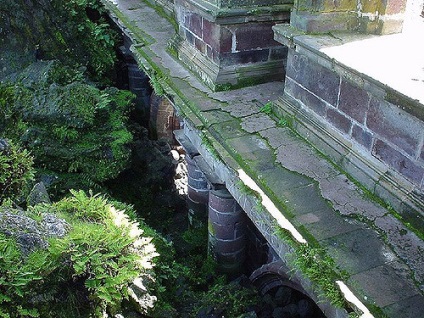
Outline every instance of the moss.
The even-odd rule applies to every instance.
[[[18,146],[4,139],[0,139],[0,204],[7,199],[21,201],[28,194],[31,183],[33,180],[35,171],[33,167],[33,158],[27,150],[19,148]]]

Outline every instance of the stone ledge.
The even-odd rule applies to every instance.
[[[381,41],[382,37],[354,34],[320,35],[303,35],[287,25],[274,26],[275,38],[290,47],[284,96],[278,104],[281,112],[295,118],[296,128],[301,135],[311,140],[314,145],[372,192],[389,203],[401,214],[404,219],[420,231],[424,230],[423,173],[423,164],[420,156],[423,151],[420,140],[423,136],[424,105],[419,101],[381,82],[381,77],[370,69],[369,74],[345,64],[348,59],[342,56],[343,45],[357,41]],[[421,91],[416,93],[424,98],[424,84]],[[341,51],[333,54],[331,50],[341,47]],[[400,168],[399,163],[404,163]]]

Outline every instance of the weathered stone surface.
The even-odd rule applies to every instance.
[[[43,182],[38,182],[40,183],[35,184],[33,188],[30,192],[27,198],[27,205],[29,206],[33,206],[40,203],[47,203],[47,204],[51,203],[49,196]]]
[[[394,269],[390,267],[390,264],[385,264],[354,275],[351,277],[350,281],[355,282],[361,286],[360,288],[364,294],[365,300],[372,303],[373,302],[380,307],[384,307],[396,303],[414,296],[418,294],[418,291],[403,279],[398,276]],[[378,287],[381,286],[382,282],[384,282],[384,288]]]
[[[365,90],[355,86],[344,80],[342,80],[340,88],[340,94],[338,108],[346,114],[360,123],[364,123],[365,118],[369,103],[370,98],[368,94]]]
[[[418,296],[413,296],[402,300],[386,307],[384,311],[386,312],[389,317],[420,317],[424,311],[424,302],[422,301],[422,297]]]
[[[327,107],[328,107],[326,103],[315,95],[310,92],[311,91],[306,90],[302,87],[299,84],[289,77],[286,77],[284,92],[289,95],[298,100],[304,105],[312,110],[320,116],[324,116],[326,112]]]
[[[367,150],[371,150],[372,140],[372,135],[370,132],[366,131],[361,127],[355,124],[352,128],[352,133],[351,135],[354,140],[366,148]]]
[[[386,143],[380,140],[376,140],[373,147],[372,151],[373,155],[381,160],[400,173],[407,178],[413,181],[420,185],[424,174],[424,169],[416,164],[408,158],[392,147]]]
[[[338,98],[340,80],[339,76],[330,70],[314,62],[304,55],[299,54],[289,50],[286,75],[291,78],[313,93],[332,105],[336,105]]]
[[[322,242],[327,246],[329,253],[337,262],[341,268],[348,271],[351,275],[365,271],[392,261],[396,258],[394,254],[384,246],[375,232],[369,230],[359,229],[358,230],[349,232],[332,237]]]
[[[279,46],[278,42],[274,41],[272,27],[274,23],[249,23],[238,26],[235,31],[236,41],[236,51],[243,51],[266,47]]]
[[[326,117],[329,122],[335,127],[339,130],[345,134],[349,134],[350,130],[352,126],[352,121],[347,117],[343,115],[343,114],[332,108],[328,108],[327,111]]]
[[[276,126],[276,122],[273,120],[268,116],[264,114],[255,114],[242,119],[241,127],[245,130],[250,133],[253,133],[261,131],[266,129],[271,128]]]
[[[220,59],[222,66],[227,66],[239,64],[257,63],[264,62],[268,61],[269,57],[269,48],[264,48],[266,49],[261,49],[249,51],[243,51],[232,53],[224,53],[220,55]]]
[[[326,209],[313,211],[306,214],[302,214],[295,217],[296,222],[298,222],[304,226],[316,239],[320,241],[349,232],[353,231],[359,228],[359,224],[356,224],[353,220],[349,220],[340,218],[338,214],[329,207]]]
[[[55,215],[48,213],[42,213],[41,216],[42,217],[41,221],[36,221],[24,211],[3,207],[0,210],[0,232],[7,236],[11,236],[15,238],[20,248],[23,255],[25,256],[39,248],[46,248],[48,245],[48,238],[53,237],[63,237],[67,233],[69,226],[65,220],[57,218]]]
[[[424,129],[424,124],[411,116],[393,104],[377,100],[373,98],[370,103],[370,108],[367,117],[366,124],[368,128],[386,140],[398,146],[411,156],[415,156],[419,143],[421,133]]]

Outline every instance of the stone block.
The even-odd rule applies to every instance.
[[[253,49],[270,47],[279,46],[279,43],[274,40],[274,34],[272,29],[273,23],[249,23],[238,26],[235,31],[236,39],[236,51],[244,51]]]
[[[215,63],[219,63],[219,53],[214,49],[211,46],[207,45],[206,46],[206,54],[209,59]]]
[[[244,248],[239,251],[227,254],[218,254],[215,256],[219,267],[227,265],[234,265],[238,264],[243,263],[246,257],[246,252]]]
[[[189,174],[188,179],[188,185],[190,185],[193,189],[200,190],[207,190],[208,188],[208,183],[206,179],[204,178],[198,178],[200,179],[192,178]]]
[[[402,300],[404,300],[417,295],[416,289],[406,284],[405,280],[398,276],[394,269],[388,264],[386,265],[382,265],[352,276],[349,280],[352,286],[356,286],[360,285],[362,290],[362,294],[367,297],[368,302],[373,303],[379,307],[383,307],[394,304]],[[406,317],[402,313],[402,317]],[[367,258],[371,260],[371,257]]]
[[[216,211],[224,213],[224,212],[228,213],[232,213],[237,211],[241,211],[241,209],[238,205],[234,198],[229,194],[227,190],[214,190],[210,192],[209,202],[209,206]]]
[[[204,54],[206,51],[206,47],[205,43],[201,40],[197,38],[195,38],[194,41],[195,41],[194,43],[197,50]]]
[[[321,245],[326,247],[329,253],[339,265],[341,269],[347,270],[349,274],[356,274],[382,265],[388,262],[386,249],[381,240],[375,232],[371,230],[361,229],[357,229],[357,230],[338,235],[325,240],[320,241]]]
[[[216,255],[221,254],[227,254],[236,253],[242,251],[244,251],[246,244],[246,239],[244,236],[233,240],[221,240],[217,238],[214,238],[215,243],[213,249]]]
[[[304,105],[315,112],[317,114],[323,117],[326,113],[327,107],[326,103],[315,95],[310,92],[306,90],[291,78],[287,76],[285,83],[284,92],[299,101]]]
[[[188,19],[186,17],[186,21],[188,20],[188,24],[186,23],[186,25],[191,32],[201,38],[203,37],[202,33],[203,27],[203,19],[199,14],[191,12],[191,13],[188,14]]]
[[[211,22],[204,18],[203,21],[203,35],[202,39],[213,48],[215,49],[219,49],[219,45],[222,41],[221,37],[220,26],[215,23]],[[230,49],[231,47],[231,41],[230,42]],[[231,36],[230,39],[231,40]]]
[[[391,305],[384,308],[384,312],[390,317],[421,317],[424,312],[424,297],[421,295],[417,295],[412,297],[411,297],[395,303]]]
[[[222,66],[229,66],[237,64],[241,64],[254,63],[264,62],[268,61],[269,57],[269,49],[261,49],[259,50],[244,51],[235,53],[225,53],[220,55],[220,58]]]
[[[381,1],[380,7],[378,11],[379,11],[380,14],[389,15],[400,14],[404,12],[406,8],[406,0],[401,1],[397,0],[384,0],[386,1]]]
[[[372,135],[361,127],[355,124],[352,129],[352,133],[351,135],[353,140],[354,140],[364,147],[368,150],[371,150],[372,140]]]
[[[334,106],[336,105],[338,98],[340,82],[340,79],[338,75],[326,68],[314,62],[304,55],[295,53],[293,50],[289,49],[286,74],[307,89],[322,99]]]
[[[220,34],[218,50],[221,53],[231,52],[232,48],[233,34],[230,29],[229,29],[225,27],[220,27]]]
[[[424,129],[424,124],[396,106],[390,103],[372,98],[371,100],[366,122],[368,128],[379,135],[383,139],[396,145],[411,156],[415,156],[418,147],[422,132]]]
[[[214,209],[209,206],[209,211],[208,213],[210,221],[214,223],[219,224],[223,226],[229,226],[234,227],[235,224],[244,220],[244,216],[242,212],[238,213],[226,212],[221,212]]]
[[[365,90],[353,85],[346,81],[342,80],[340,88],[340,92],[339,103],[338,108],[346,114],[360,123],[364,123],[364,122],[370,99],[369,95]]]
[[[320,12],[343,12],[355,10],[357,9],[357,5],[356,1],[348,0],[340,0],[336,1],[332,0],[321,0],[317,2],[321,4],[320,8]]]
[[[336,128],[342,132],[348,135],[352,126],[352,121],[341,113],[336,110],[332,108],[328,108],[327,111],[326,117],[329,122]]]
[[[195,38],[193,34],[193,32],[192,34],[189,30],[185,30],[185,37],[188,43],[192,44],[193,46],[194,44]]]
[[[374,14],[375,12],[379,11],[380,2],[378,1],[361,1],[362,11],[364,13],[370,13]]]
[[[209,225],[210,229],[210,233],[213,234],[216,238],[224,240],[233,240],[237,239],[246,235],[246,232],[244,224],[239,223],[231,224],[221,224],[216,222],[212,222],[210,219],[210,223]]]
[[[412,161],[401,153],[383,141],[377,139],[373,146],[372,153],[375,157],[381,160],[397,171],[401,174],[408,179],[412,181],[416,184],[420,185],[423,178],[424,171],[423,167],[419,166]]]
[[[314,237],[318,241],[326,239],[349,232],[356,230],[360,227],[351,221],[350,222],[346,220],[342,217],[335,211],[330,208],[324,209],[326,210],[313,211],[309,213],[300,215],[296,217],[296,221],[302,224]]]
[[[189,185],[188,184],[187,192],[188,198],[194,202],[200,203],[207,204],[209,195],[209,190],[206,189],[202,190],[196,189]]]
[[[285,60],[287,59],[288,49],[286,46],[279,46],[270,49],[270,54],[269,59],[272,60]]]

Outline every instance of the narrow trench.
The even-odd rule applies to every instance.
[[[135,138],[132,154],[132,164],[130,168],[106,184],[112,196],[116,199],[132,205],[144,222],[158,232],[175,251],[172,257],[167,256],[160,266],[163,275],[162,282],[162,300],[165,305],[154,313],[156,317],[230,318],[234,317],[285,318],[295,317],[314,318],[326,317],[319,308],[308,296],[293,288],[277,275],[270,275],[257,286],[248,278],[259,265],[246,265],[243,273],[236,277],[229,277],[217,272],[214,263],[208,255],[208,241],[207,208],[204,217],[204,222],[196,225],[190,224],[187,200],[187,182],[188,175],[184,149],[176,141],[172,136],[172,130],[178,127],[174,118],[166,123],[170,128],[165,134],[157,129],[157,124],[164,125],[160,113],[151,105],[161,100],[153,91],[146,76],[139,72],[140,76],[134,76],[137,66],[131,59],[123,43],[119,52],[120,60],[117,67],[116,86],[121,89],[131,89],[136,95],[136,106],[131,115],[131,125]],[[264,247],[266,243],[262,236]]]

